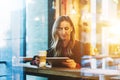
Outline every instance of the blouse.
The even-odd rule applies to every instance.
[[[75,43],[75,44],[71,51],[72,51],[72,54],[68,56],[61,55],[63,56],[60,57],[69,57],[69,58],[74,60],[77,64],[77,65],[75,66],[79,68],[81,64],[81,59],[82,55],[81,54],[82,50],[81,45],[82,47],[82,43],[81,42],[76,40]],[[51,48],[47,50],[47,57],[54,57],[54,53],[55,53],[53,49],[52,50]]]

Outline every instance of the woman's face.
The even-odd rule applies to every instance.
[[[69,22],[65,21],[62,21],[60,24],[59,28],[58,26],[58,34],[60,39],[63,40],[70,40],[70,36],[72,31],[72,28]]]

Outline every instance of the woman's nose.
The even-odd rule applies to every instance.
[[[65,34],[66,33],[65,29],[62,29],[62,33]]]

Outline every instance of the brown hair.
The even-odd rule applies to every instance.
[[[62,52],[62,47],[61,40],[59,40],[59,37],[57,33],[58,27],[59,27],[61,22],[64,21],[65,21],[69,22],[71,26],[73,29],[71,33],[70,40],[69,44],[68,45],[66,51],[67,49],[67,53],[65,54],[70,55],[72,54],[71,49],[73,48],[75,40],[75,31],[74,26],[72,22],[72,21],[69,16],[59,16],[56,20],[53,25],[52,32],[52,42],[51,46],[53,50],[54,48],[55,54],[54,56],[60,56]]]

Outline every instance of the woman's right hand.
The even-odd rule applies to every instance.
[[[69,59],[61,63],[64,65],[69,68],[76,68],[77,63],[72,59]]]

